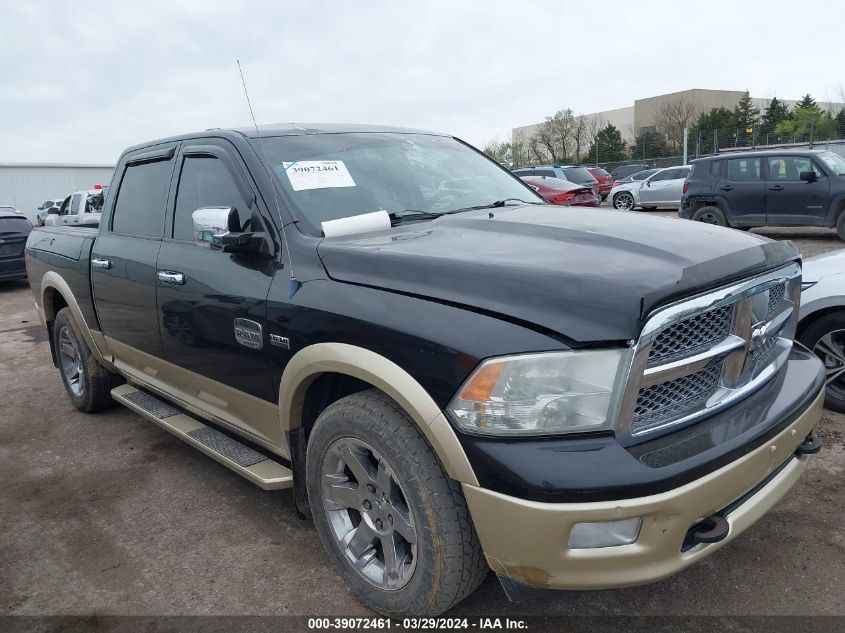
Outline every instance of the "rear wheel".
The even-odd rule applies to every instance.
[[[727,222],[724,214],[718,207],[712,206],[704,206],[694,212],[691,219],[695,221],[721,226],[727,226]]]
[[[836,411],[845,412],[845,310],[824,315],[807,326],[799,337],[799,341],[814,352],[823,361],[825,368],[825,406]]]
[[[634,208],[635,204],[632,194],[623,191],[615,195],[612,202],[613,208],[620,210],[631,210]]]
[[[838,235],[841,240],[845,241],[845,207],[840,212],[836,224],[836,228]]]
[[[488,570],[459,484],[448,477],[419,429],[392,400],[377,390],[369,390],[342,399],[329,406],[319,417],[310,434],[307,449],[306,476],[309,499],[318,535],[330,558],[358,598],[369,607],[387,616],[436,615],[455,605],[478,587]]]
[[[93,355],[84,338],[80,336],[70,309],[66,307],[59,311],[55,319],[53,332],[56,355],[61,376],[68,395],[75,407],[81,411],[91,413],[107,409],[115,405],[110,393],[111,389],[121,384],[124,380],[120,375],[113,373],[102,367]]]

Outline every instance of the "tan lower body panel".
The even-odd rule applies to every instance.
[[[202,431],[211,430],[207,425],[183,413],[161,417],[151,413],[149,409],[139,405],[131,400],[131,396],[139,394],[139,390],[128,383],[113,389],[111,393],[115,400],[184,441],[263,489],[270,490],[289,488],[293,486],[293,474],[287,467],[267,457],[258,461],[259,457],[248,461],[255,461],[247,465],[237,462],[205,442],[199,440]],[[247,452],[252,450],[246,447]]]
[[[531,586],[562,589],[604,589],[648,583],[676,573],[731,541],[758,520],[792,488],[806,467],[807,456],[795,458],[763,487],[727,516],[730,529],[728,537],[719,543],[700,544],[682,553],[681,548],[688,529],[695,523],[726,507],[753,489],[787,460],[819,421],[824,396],[823,391],[802,415],[778,436],[743,457],[699,479],[673,490],[645,497],[593,503],[550,504],[523,500],[465,484],[463,488],[476,529],[489,564],[498,574]],[[643,524],[638,540],[628,545],[589,549],[569,549],[568,544],[571,529],[575,523],[623,520],[642,516]]]

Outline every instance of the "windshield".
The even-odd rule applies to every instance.
[[[31,223],[26,218],[20,217],[10,217],[0,217],[0,233],[25,233],[30,231],[32,227]]]
[[[633,174],[630,178],[635,181],[639,181],[644,180],[658,171],[660,171],[656,169],[649,169],[651,170],[646,170]]]
[[[819,154],[819,158],[823,161],[832,172],[837,175],[845,175],[845,160],[837,154],[827,151],[829,152],[823,152]]]
[[[420,211],[436,214],[503,201],[542,203],[543,199],[522,182],[479,153],[450,137],[419,134],[384,133],[342,133],[276,137],[261,139],[266,157],[294,210],[318,233],[321,222],[382,210],[393,213]]]

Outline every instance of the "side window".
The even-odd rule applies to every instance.
[[[112,218],[112,230],[116,233],[140,236],[162,237],[167,193],[172,164],[168,159],[153,162],[134,164],[127,166],[118,190]]]
[[[717,178],[721,176],[721,168],[723,161],[717,161],[719,160],[710,162],[710,175]]]
[[[727,178],[736,181],[757,181],[761,180],[761,160],[758,158],[739,158],[737,159],[731,159],[727,160]]]
[[[554,170],[543,169],[539,169],[534,171],[534,175],[539,176],[552,177],[556,177]]]
[[[821,170],[815,165],[811,159],[803,157],[773,157],[768,160],[769,174],[769,179],[777,181],[799,181],[801,172],[810,171],[814,171],[818,179],[824,176]]]
[[[668,169],[660,172],[656,174],[652,177],[651,182],[656,182],[660,181],[671,180],[676,170]]]
[[[186,157],[184,160],[177,190],[176,205],[174,216],[173,238],[179,240],[193,240],[194,236],[192,214],[198,209],[206,207],[233,207],[237,209],[241,226],[251,217],[251,211],[243,199],[231,174],[224,163],[220,159],[213,157]]]
[[[70,214],[74,215],[78,214],[79,209],[81,200],[81,194],[74,194],[71,200],[70,209]]]

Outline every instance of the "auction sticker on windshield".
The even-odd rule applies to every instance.
[[[326,160],[324,161],[295,161],[282,163],[282,173],[286,174],[293,190],[298,191],[315,189],[345,187],[352,187],[356,186],[344,162],[339,160]]]

